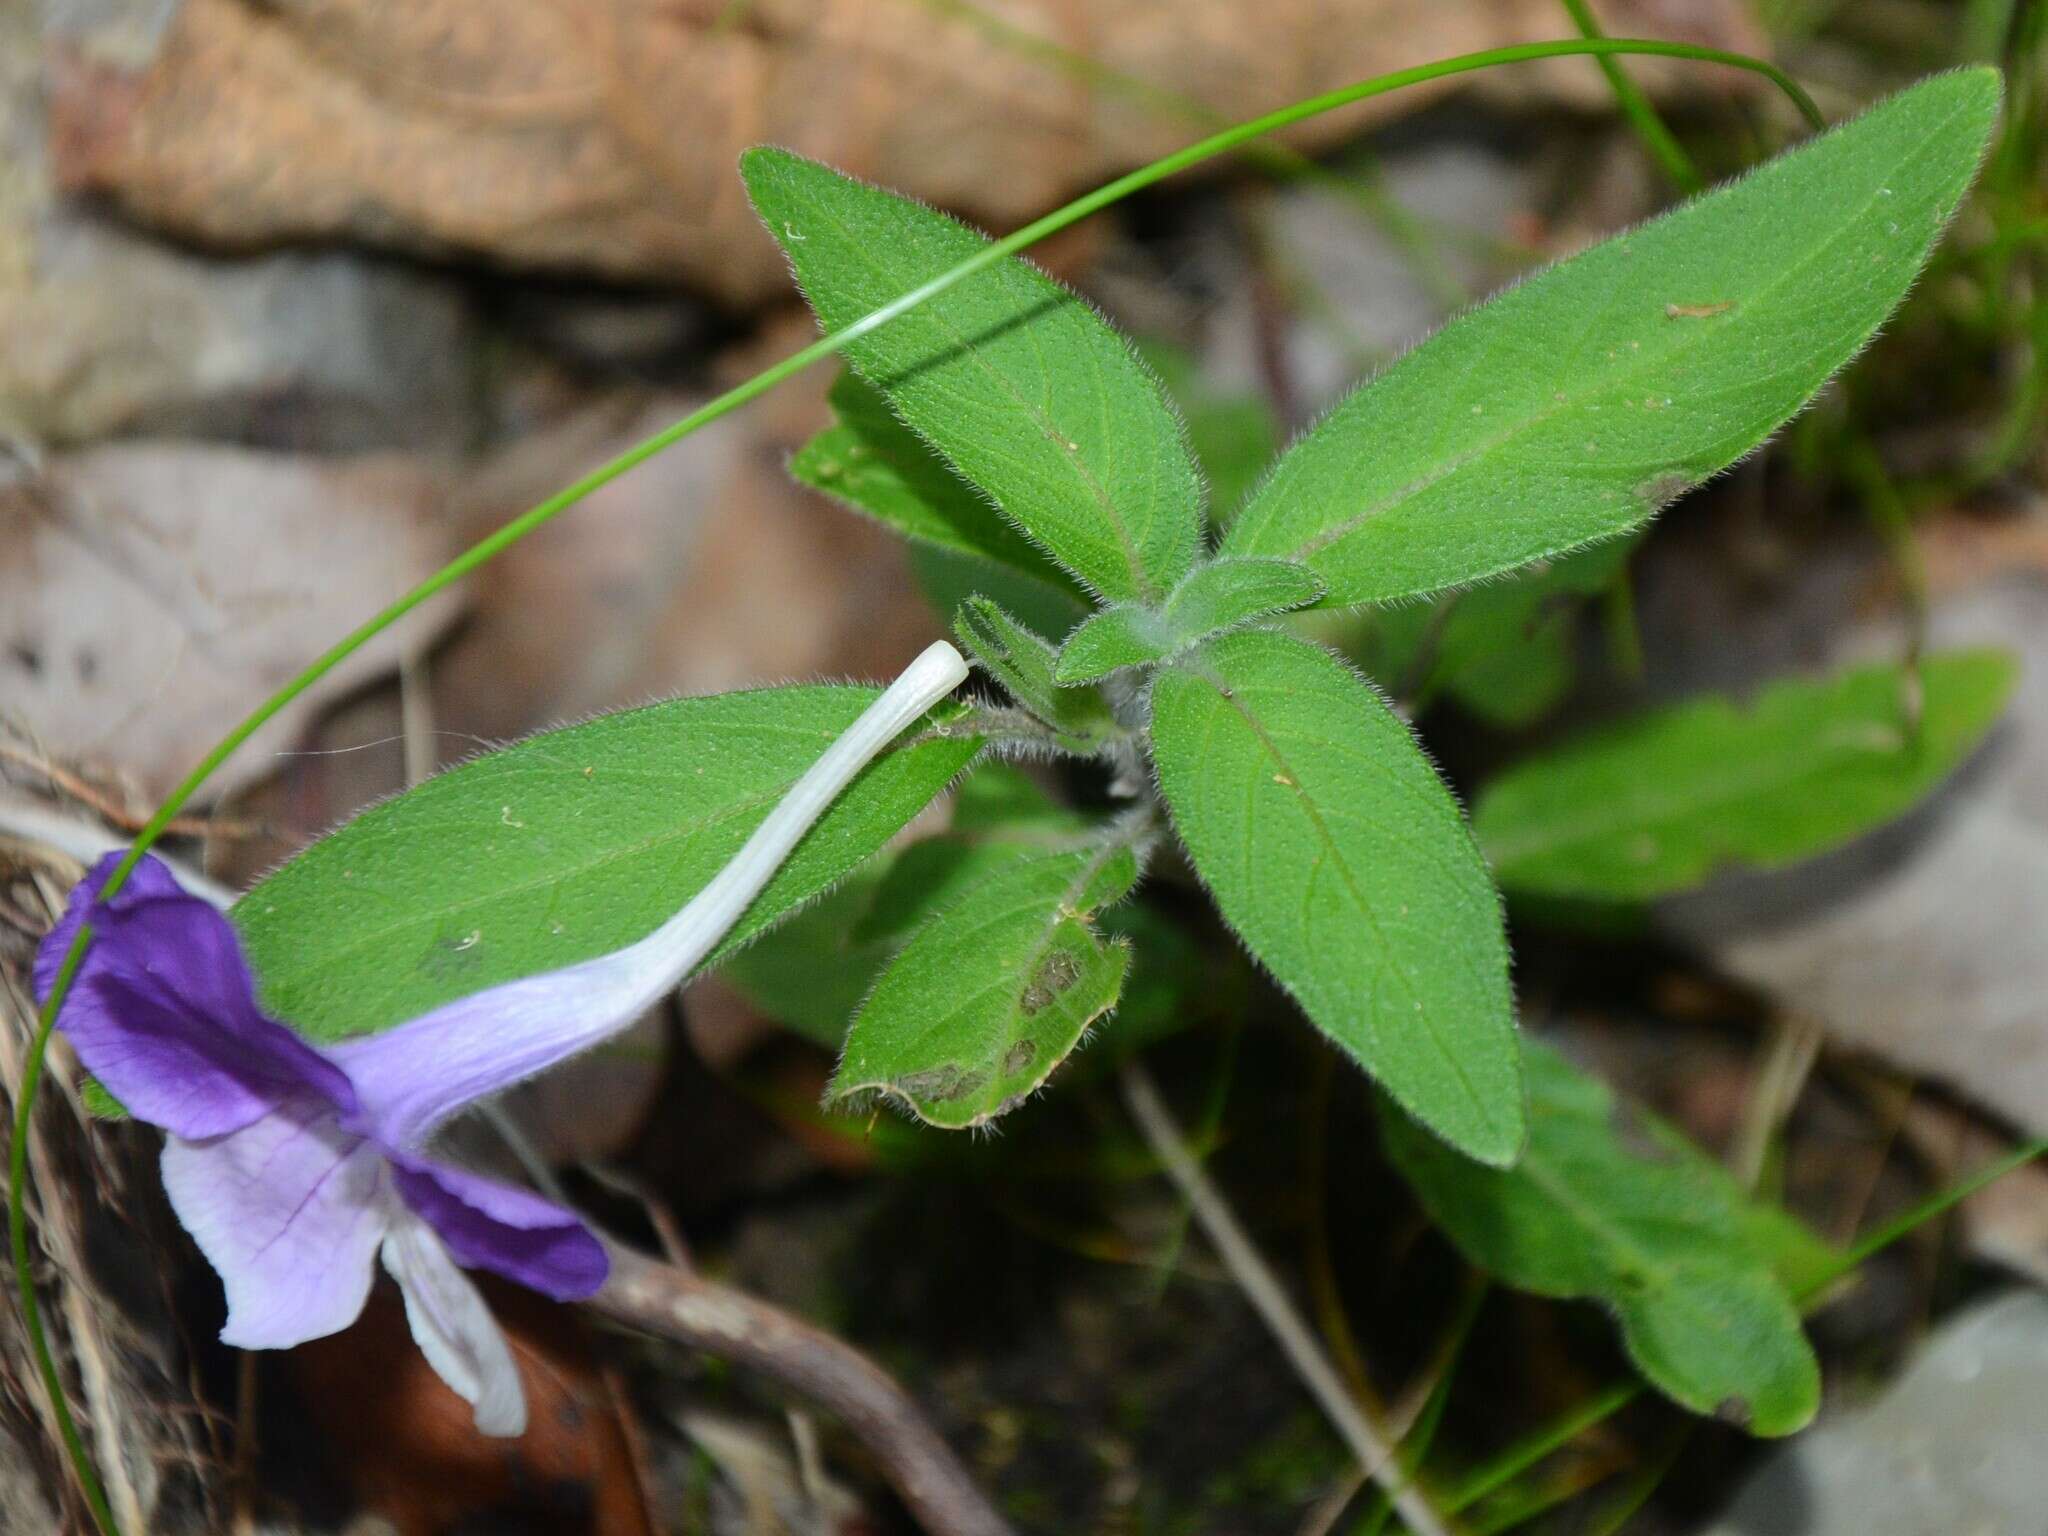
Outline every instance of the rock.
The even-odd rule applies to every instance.
[[[300,448],[344,450],[460,442],[471,432],[470,376],[474,326],[461,288],[401,263],[353,253],[298,251],[220,261],[156,242],[89,203],[57,196],[46,172],[45,93],[81,103],[80,114],[108,110],[96,85],[119,74],[112,60],[145,58],[165,7],[126,0],[48,6],[47,31],[39,33],[33,5],[0,9],[0,337],[0,434],[36,443],[68,446],[116,434],[194,436]],[[89,120],[74,114],[70,132],[84,132]]]
[[[1560,32],[1553,1],[1327,0],[1156,0],[1076,9],[1057,0],[1016,0],[995,17],[951,0],[846,6],[815,0],[768,0],[736,9],[718,0],[619,0],[594,9],[512,0],[481,9],[457,0],[186,0],[152,59],[139,71],[63,70],[52,83],[57,163],[64,186],[109,194],[140,219],[228,250],[341,238],[429,256],[480,256],[505,266],[694,286],[737,304],[779,292],[785,264],[753,219],[734,170],[736,154],[749,143],[779,142],[995,225],[1011,225],[1199,135],[1189,119],[1086,84],[1045,43],[1235,119],[1400,65]],[[1607,21],[1632,36],[1650,29],[1754,50],[1761,40],[1735,0],[1614,0]],[[1589,63],[1566,60],[1488,81],[1489,88],[1605,103],[1605,85]],[[1409,91],[1320,119],[1299,138],[1324,144],[1420,104],[1431,93]],[[1637,72],[1655,87],[1748,88],[1734,73],[1643,62]]]
[[[436,568],[453,551],[438,514],[446,488],[442,473],[409,458],[388,455],[326,460],[186,443],[147,442],[107,446],[53,458],[39,474],[0,491],[0,713],[51,758],[106,766],[154,800],[167,792],[228,729],[333,641]],[[211,781],[202,797],[209,801],[270,770],[270,754],[289,745],[313,713],[421,647],[456,611],[453,593],[439,596],[384,633],[267,724]]]
[[[1322,186],[1291,185],[1275,198],[1273,236],[1293,268],[1312,284],[1327,312],[1314,307],[1288,327],[1286,346],[1287,373],[1306,404],[1319,409],[1359,379],[1361,357],[1391,358],[1416,344],[1447,317],[1459,291],[1473,301],[1500,284],[1505,274],[1482,254],[1487,243],[1511,240],[1517,214],[1526,214],[1537,197],[1537,180],[1528,165],[1475,138],[1427,143],[1389,154],[1382,159],[1384,190],[1421,225],[1428,253],[1421,258],[1442,281],[1432,283],[1407,251],[1359,205]],[[1226,302],[1220,314],[1234,317],[1244,304]]]
[[[1768,992],[1781,1006],[1822,1021],[1834,1041],[1873,1052],[1905,1070],[1938,1078],[2038,1136],[2048,1131],[2048,957],[2039,937],[2048,927],[2048,579],[2009,574],[1937,602],[1930,617],[1929,648],[1995,644],[2021,652],[2023,671],[2006,719],[1981,757],[1914,814],[1840,851],[1778,874],[1730,876],[1698,894],[1666,904],[1662,921],[1684,940],[1711,952],[1721,967]],[[1837,660],[1900,653],[1896,626],[1868,623],[1848,631]]]
[[[2048,1296],[2027,1291],[1980,1303],[1942,1323],[1910,1368],[1867,1408],[1827,1422],[1778,1449],[1745,1484],[1709,1536],[1997,1536],[2039,1529],[2048,1496],[2048,1463],[2040,1455],[2044,1379],[2048,1381]]]

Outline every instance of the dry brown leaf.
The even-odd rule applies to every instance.
[[[594,1358],[591,1342],[570,1311],[523,1290],[483,1277],[482,1284],[511,1345],[527,1400],[528,1431],[514,1441],[479,1435],[470,1408],[435,1373],[410,1336],[395,1289],[380,1279],[360,1320],[344,1332],[303,1345],[285,1356],[310,1419],[330,1455],[340,1464],[365,1507],[391,1521],[401,1536],[450,1536],[460,1531],[535,1529],[575,1536],[647,1536],[651,1529],[620,1401]]]
[[[381,455],[331,461],[185,443],[139,442],[54,458],[41,474],[0,490],[0,715],[49,758],[113,769],[152,800],[166,792],[223,733],[339,636],[437,567],[450,551],[447,531],[437,518],[445,488],[442,474],[412,459]],[[377,638],[262,729],[213,779],[204,794],[210,799],[265,773],[318,709],[420,648],[455,613],[457,599],[446,593]]]
[[[340,237],[417,253],[480,255],[512,267],[572,270],[625,279],[690,283],[736,303],[756,300],[786,283],[784,263],[751,217],[734,170],[740,149],[778,142],[1001,227],[1192,138],[1192,126],[1089,85],[932,0],[662,0],[510,0],[484,7],[453,0],[186,0],[153,62],[137,73],[63,71],[53,84],[52,132],[59,175],[71,187],[112,194],[142,219],[225,248]],[[1564,31],[1554,0],[1144,0],[1094,7],[1063,0],[1011,0],[999,8],[1005,24],[1236,119],[1394,67]],[[1755,50],[1762,42],[1737,0],[1615,0],[1603,9],[1616,31],[1681,37]],[[1488,87],[1598,103],[1605,87],[1583,60],[1524,69]],[[1428,93],[1410,91],[1318,120],[1303,141],[1322,143],[1420,104]],[[1730,74],[1651,62],[1638,69],[1647,82],[1740,88]]]
[[[879,678],[895,674],[939,629],[911,582],[899,539],[794,484],[784,467],[788,454],[827,419],[822,399],[831,371],[817,368],[740,415],[714,424],[606,488],[501,557],[476,578],[472,620],[433,666],[437,716],[455,750],[464,736],[503,737],[547,723],[664,697],[823,677]],[[683,415],[699,401],[688,396],[618,396],[531,435],[476,470],[462,497],[472,532],[499,524],[560,484],[567,466],[593,465]],[[809,323],[799,318],[728,361],[728,371],[745,370],[796,345]]]

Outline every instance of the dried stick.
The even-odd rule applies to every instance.
[[[1133,1060],[1121,1070],[1121,1083],[1126,1104],[1145,1139],[1184,1198],[1230,1274],[1255,1309],[1326,1416],[1358,1461],[1383,1488],[1412,1536],[1448,1536],[1447,1523],[1397,1461],[1391,1437],[1365,1417],[1277,1277],[1255,1247],[1222,1194],[1201,1167],[1145,1069]]]
[[[1011,1530],[904,1389],[888,1374],[848,1344],[755,1297],[607,1241],[612,1271],[603,1289],[587,1304],[600,1314],[625,1325],[705,1351],[757,1371],[833,1413],[866,1445],[907,1507],[930,1536],[1011,1536]]]

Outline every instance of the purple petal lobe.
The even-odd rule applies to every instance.
[[[236,933],[213,906],[184,892],[162,862],[146,857],[110,903],[97,899],[118,855],[109,854],[73,892],[63,919],[39,947],[34,976],[39,998],[47,995],[80,924],[89,918],[95,933],[59,1019],[84,1065],[133,1113],[182,1137],[205,1138],[243,1129],[287,1097],[309,1090],[340,1110],[355,1109],[355,1094],[346,1074],[284,1026],[261,1014]]]
[[[361,1099],[363,1127],[392,1147],[417,1150],[452,1113],[528,1078],[624,1030],[672,988],[676,979],[658,947],[644,941],[611,954],[489,988],[442,1006],[385,1032],[337,1043],[330,1055],[346,1070]]]
[[[392,1180],[406,1204],[436,1231],[458,1263],[466,1267],[486,1269],[558,1300],[578,1300],[596,1293],[608,1274],[608,1260],[601,1244],[577,1216],[534,1194],[431,1160],[393,1155]]]
[[[222,1340],[243,1348],[283,1348],[340,1331],[358,1317],[372,1281],[374,1259],[396,1201],[384,1179],[385,1162],[375,1145],[342,1132],[330,1107],[309,1095],[302,1095],[234,1133],[203,1140],[168,1137],[161,1164],[172,1207],[223,1281],[230,1309]]]
[[[40,943],[33,967],[33,989],[38,1002],[46,998],[79,927],[124,854],[117,849],[102,856],[72,891],[65,910],[54,929]],[[131,873],[118,900],[125,902],[174,897],[184,894],[168,867],[153,856],[145,856]]]
[[[408,1211],[397,1213],[381,1251],[385,1266],[400,1286],[410,1330],[432,1367],[457,1394],[473,1405],[476,1428],[485,1435],[513,1438],[524,1433],[528,1415],[519,1375],[508,1344],[474,1284],[456,1266],[431,1227]]]

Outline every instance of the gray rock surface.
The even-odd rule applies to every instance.
[[[473,323],[461,286],[408,265],[344,250],[282,252],[235,259],[211,258],[138,233],[101,207],[54,193],[48,167],[47,96],[52,79],[142,57],[170,8],[159,0],[68,2],[0,7],[0,432],[17,441],[64,446],[112,435],[194,436],[288,447],[341,450],[460,442],[470,429]]]
[[[1908,1370],[1871,1404],[1814,1429],[1782,1447],[1745,1483],[1709,1536],[2025,1536],[2048,1527],[2048,1459],[2041,1454],[2045,1412],[2048,1408],[2048,1296],[2025,1291],[1981,1304],[1943,1323]]]
[[[1984,751],[1927,804],[1900,822],[1835,853],[1779,874],[1732,876],[1663,908],[1666,927],[1793,1011],[1816,1017],[1836,1041],[1872,1052],[1908,1071],[1937,1078],[2036,1134],[2048,1133],[2048,871],[2048,581],[2009,577],[1941,601],[1930,616],[1929,648],[1996,644],[2022,655],[2022,675],[2007,716]],[[1898,655],[1897,635],[1869,625],[1855,634],[1844,656]]]

